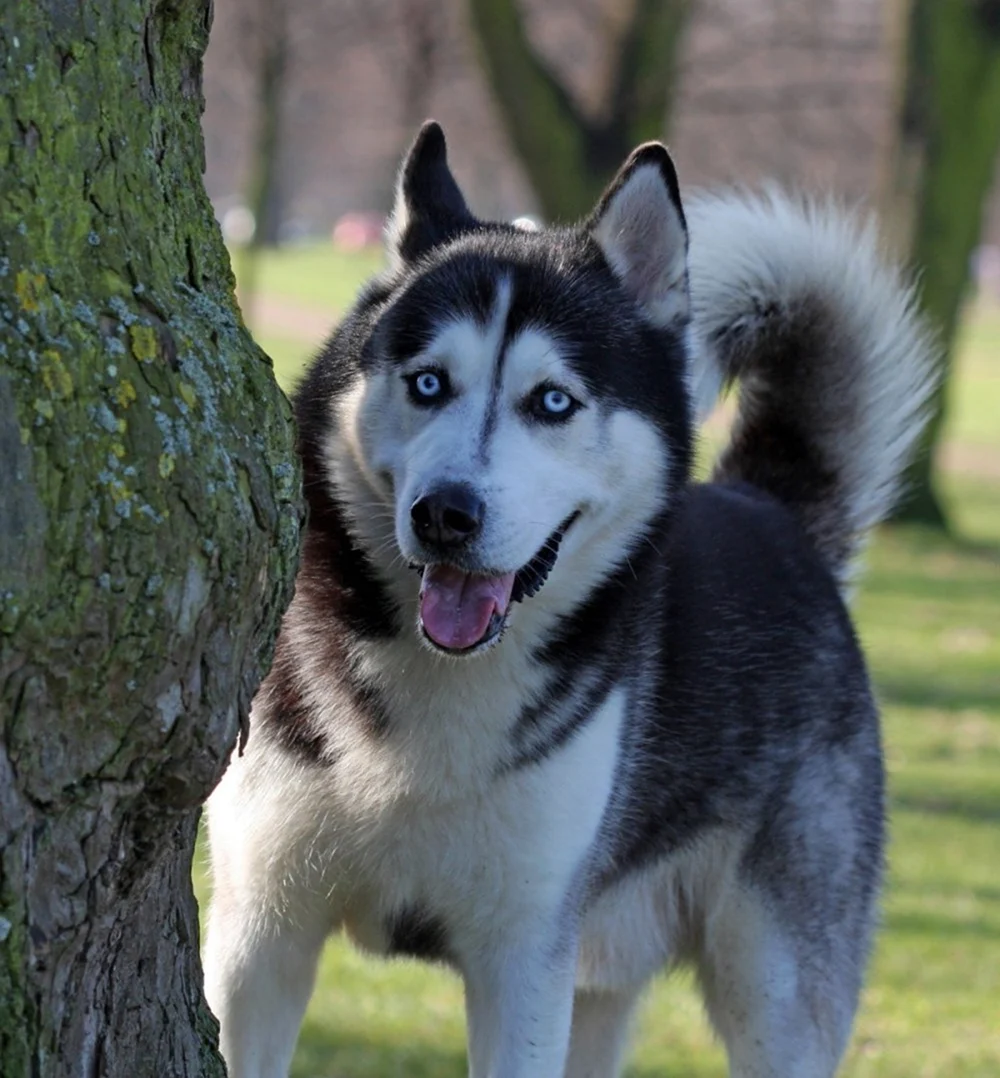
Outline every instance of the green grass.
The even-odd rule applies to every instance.
[[[916,529],[883,532],[874,546],[855,613],[884,708],[885,740],[890,776],[890,874],[884,905],[884,924],[847,1075],[988,1076],[1000,1071],[1000,486],[957,477],[949,483],[951,499],[977,539],[955,545]]]
[[[311,357],[318,351],[317,344],[304,342],[278,332],[274,333],[265,330],[254,335],[259,345],[272,359],[276,379],[286,393],[291,393]]]
[[[334,311],[343,311],[354,299],[359,282],[381,269],[383,265],[383,254],[377,247],[355,252],[341,252],[329,244],[307,243],[262,251],[256,264],[255,287],[261,294],[277,299],[283,299],[298,305],[310,305]],[[233,265],[241,284],[246,282],[248,267],[246,250],[233,251]]]
[[[855,1033],[842,1073],[851,1078],[995,1078],[1000,1072],[1000,316],[979,314],[963,334],[947,432],[951,441],[974,448],[988,467],[946,475],[946,492],[961,538],[954,541],[917,529],[884,530],[873,543],[855,610],[883,708],[890,785],[891,841],[882,928]],[[298,1078],[458,1078],[465,1073],[460,984],[448,973],[407,963],[382,963],[364,958],[336,939],[326,949],[291,1073]],[[656,982],[638,1020],[629,1078],[719,1078],[726,1073],[723,1054],[713,1041],[689,977]],[[322,295],[326,310],[340,306],[373,261],[315,252],[279,256],[260,278],[300,303]],[[261,335],[286,387],[311,348],[301,341]],[[195,873],[200,896],[207,893],[202,869]],[[344,279],[326,289],[338,271]]]
[[[945,437],[960,439],[963,443],[995,449],[1000,448],[1000,311],[979,311],[966,322],[959,336],[956,352],[956,377],[950,386],[950,413],[945,429]]]

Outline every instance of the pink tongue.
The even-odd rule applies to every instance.
[[[424,630],[433,641],[443,647],[456,650],[472,647],[485,636],[494,612],[503,617],[509,607],[515,574],[511,573],[496,577],[472,575],[448,566],[432,565],[424,570],[420,596],[420,617]]]

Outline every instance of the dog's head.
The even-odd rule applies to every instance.
[[[336,365],[327,382],[336,389],[328,467],[355,534],[378,569],[418,592],[419,629],[432,647],[453,654],[472,654],[497,642],[517,603],[555,603],[565,610],[623,562],[687,472],[690,450],[689,405],[685,386],[688,303],[685,224],[673,165],[664,146],[649,143],[632,154],[584,224],[566,229],[534,229],[479,221],[471,214],[448,166],[444,136],[437,123],[424,125],[402,167],[388,238],[391,271],[367,290],[321,360]]]

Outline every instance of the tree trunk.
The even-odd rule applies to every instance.
[[[246,323],[253,328],[256,324],[256,309],[261,249],[278,245],[280,228],[281,202],[279,188],[280,160],[280,133],[288,55],[287,0],[257,0],[253,7],[253,46],[257,53],[255,97],[256,113],[250,173],[247,185],[247,202],[255,224],[250,239],[236,254],[236,267],[239,271],[240,301]]]
[[[992,185],[1000,140],[1000,0],[911,0],[903,14],[907,21],[897,135],[888,180],[886,217],[897,245],[920,271],[921,306],[938,329],[944,346],[938,389],[933,402],[932,416],[917,456],[907,475],[908,496],[896,516],[946,528],[947,518],[935,487],[935,452],[945,416],[951,351],[968,283],[971,257],[980,237],[984,207]]]
[[[512,141],[548,220],[572,221],[591,211],[612,173],[638,143],[664,136],[676,76],[677,62],[691,0],[635,0],[617,46],[610,96],[600,116],[586,116],[529,42],[515,0],[470,0],[470,14],[485,68]]]
[[[288,55],[287,0],[258,0],[257,9],[256,45],[259,51],[257,70],[256,103],[257,113],[250,181],[248,189],[248,204],[254,216],[255,226],[251,247],[274,247],[279,241],[281,200],[278,185],[280,157],[279,145]]]
[[[214,1021],[204,1004],[190,869],[199,807],[220,774],[270,654],[297,560],[300,508],[290,415],[265,358],[239,321],[227,257],[202,185],[201,65],[212,4],[206,0],[4,0],[0,34],[0,651],[0,1072],[5,1078],[221,1076]]]

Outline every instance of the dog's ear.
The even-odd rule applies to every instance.
[[[662,327],[687,316],[689,308],[687,268],[687,231],[675,168],[666,147],[656,141],[639,146],[629,157],[603,195],[586,225],[622,285],[635,299],[646,318],[654,325]]]
[[[403,162],[397,184],[395,204],[386,229],[387,247],[390,258],[397,263],[414,261],[435,246],[475,226],[477,222],[468,210],[463,196],[448,166],[445,137],[440,125],[432,120],[424,123]]]

